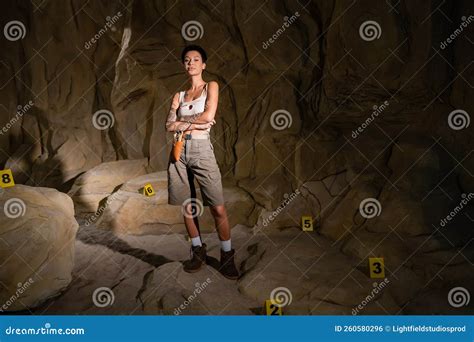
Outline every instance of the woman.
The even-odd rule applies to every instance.
[[[184,271],[189,272],[197,272],[206,261],[206,244],[202,243],[200,233],[197,214],[189,215],[196,212],[196,191],[194,185],[194,177],[198,181],[200,188],[204,206],[209,206],[214,219],[221,245],[220,272],[229,279],[237,279],[239,274],[234,261],[235,250],[231,248],[230,229],[224,202],[220,170],[215,159],[213,146],[210,140],[210,129],[215,123],[214,119],[218,104],[218,84],[214,81],[207,83],[202,78],[202,73],[206,66],[207,55],[202,47],[195,45],[189,45],[183,51],[181,57],[189,82],[186,91],[175,93],[166,123],[166,131],[171,132],[184,132],[184,145],[179,161],[168,163],[168,188],[169,196],[168,203],[172,205],[183,205],[184,222],[192,243],[191,250],[191,259],[184,262]]]

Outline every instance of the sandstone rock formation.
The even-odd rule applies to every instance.
[[[185,233],[186,231],[183,220],[182,206],[168,205],[167,172],[162,171],[135,178],[127,182],[105,199],[102,206],[96,214],[90,216],[89,221],[97,222],[97,227],[114,231],[118,233],[135,234],[139,235],[152,234]],[[244,191],[237,187],[224,187],[224,194],[230,225],[233,226],[239,223],[251,226],[254,222],[251,215],[254,209],[254,205],[250,196]],[[203,206],[196,207],[202,233],[214,231],[215,224],[210,211]],[[147,184],[151,184],[155,192],[154,196],[144,196],[143,187]],[[201,199],[197,181],[197,196]]]
[[[76,179],[71,189],[68,193],[72,198],[75,204],[75,211],[77,214],[82,213],[94,213],[98,210],[100,201],[104,199],[112,193],[118,186],[123,184],[127,180],[140,176],[147,173],[147,167],[148,163],[145,158],[140,160],[125,160],[113,162],[103,163],[86,172]]]
[[[48,299],[58,295],[68,286],[72,279],[71,274],[74,264],[76,234],[78,225],[74,217],[74,210],[72,201],[68,196],[53,189],[18,185],[11,188],[6,189],[0,199],[0,205],[3,209],[0,213],[0,258],[1,262],[0,273],[0,302],[2,311],[15,311],[33,308],[43,303]]]
[[[270,230],[254,234],[246,226],[237,226],[232,230],[235,243],[238,247],[237,264],[243,275],[237,282],[225,279],[216,269],[219,256],[219,245],[216,234],[204,234],[203,239],[209,246],[208,263],[203,270],[195,274],[189,274],[183,271],[181,262],[189,257],[189,245],[181,234],[139,236],[123,235],[88,227],[81,227],[76,246],[76,264],[74,272],[74,281],[64,295],[35,310],[44,314],[64,312],[90,314],[162,314],[166,315],[217,314],[263,314],[263,304],[269,297],[273,289],[282,286],[288,287],[292,294],[292,303],[282,309],[285,314],[350,314],[354,306],[358,305],[374,288],[373,283],[361,271],[352,268],[355,260],[341,255],[337,248],[331,247],[330,241],[312,232],[302,232],[294,227],[282,232]],[[390,284],[364,308],[363,313],[396,313],[399,308],[389,294]],[[107,300],[102,304],[93,301],[93,294],[98,288],[107,288]],[[334,287],[342,276],[348,279],[342,287]],[[324,270],[317,266],[316,260],[324,262]],[[104,275],[104,266],[108,271]]]

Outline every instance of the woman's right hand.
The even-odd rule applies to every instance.
[[[213,126],[216,122],[217,121],[213,120],[212,121],[207,123],[201,124],[196,124],[196,128],[199,129],[205,130]]]

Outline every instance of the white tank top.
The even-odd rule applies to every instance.
[[[207,96],[207,87],[208,83],[206,83],[203,89],[201,96],[194,100],[186,102],[183,102],[184,98],[185,91],[180,92],[179,101],[179,106],[177,112],[177,116],[179,121],[186,121],[193,115],[204,112],[205,108],[205,103]],[[204,131],[210,132],[210,128]]]

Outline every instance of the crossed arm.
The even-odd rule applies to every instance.
[[[177,110],[179,106],[179,93],[175,94],[171,106],[165,125],[166,131],[170,132],[194,130],[205,130],[212,126],[215,122],[214,118],[216,113],[218,101],[218,83],[213,81],[209,83],[207,98],[205,104],[204,112],[195,114],[189,119],[185,121],[181,121],[177,120]]]

